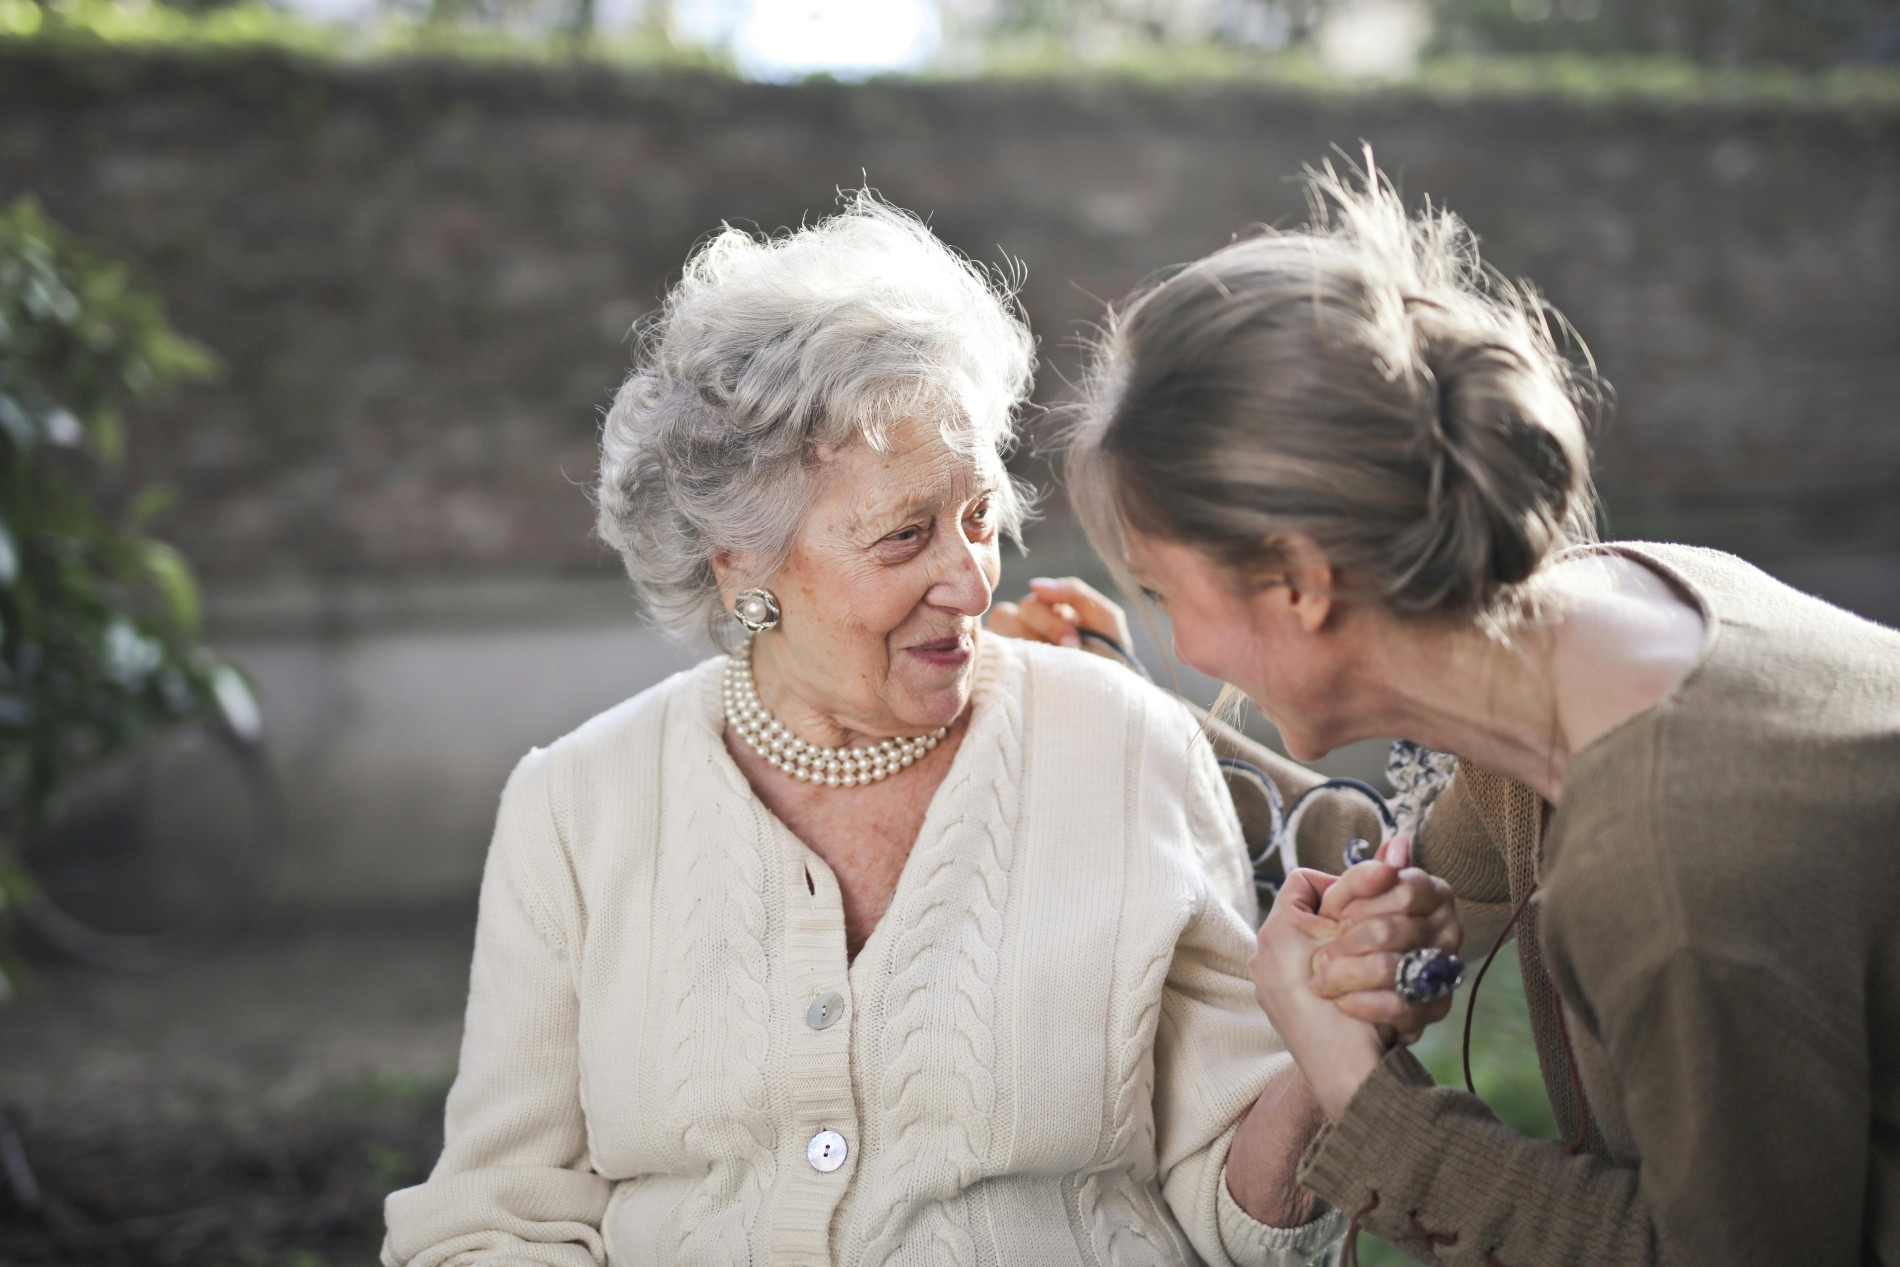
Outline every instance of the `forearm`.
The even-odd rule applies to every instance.
[[[1298,1172],[1303,1154],[1325,1124],[1326,1117],[1299,1067],[1290,1061],[1270,1081],[1255,1102],[1233,1140],[1226,1165],[1226,1184],[1236,1204],[1258,1223],[1289,1229],[1312,1221],[1324,1208],[1324,1202],[1300,1185]]]
[[[1486,1262],[1486,1254],[1511,1265],[1589,1264],[1593,1267],[1644,1267],[1661,1261],[1653,1215],[1640,1190],[1637,1171],[1590,1155],[1569,1155],[1560,1143],[1524,1137],[1497,1120],[1476,1096],[1436,1086],[1408,1052],[1393,1052],[1386,1059],[1311,1151],[1300,1178],[1370,1231],[1418,1255],[1454,1254],[1455,1261]]]

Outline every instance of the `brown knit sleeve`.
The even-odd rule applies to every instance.
[[[1639,1187],[1637,1171],[1589,1154],[1572,1155],[1558,1142],[1529,1139],[1504,1125],[1476,1096],[1433,1085],[1431,1075],[1401,1047],[1390,1052],[1356,1094],[1339,1120],[1324,1130],[1307,1151],[1300,1181],[1369,1231],[1426,1260],[1477,1267],[1554,1267],[1558,1264],[1588,1264],[1592,1267],[1646,1267],[1659,1261],[1651,1216]]]
[[[1417,866],[1446,881],[1455,893],[1465,934],[1462,952],[1468,960],[1487,953],[1506,925],[1512,905],[1508,872],[1502,850],[1492,836],[1481,811],[1481,802],[1493,784],[1475,778],[1463,767],[1435,802],[1425,826],[1413,844],[1413,860]]]
[[[1424,869],[1448,882],[1460,900],[1487,904],[1510,903],[1509,877],[1502,852],[1490,834],[1474,800],[1478,793],[1469,777],[1462,769],[1445,791],[1434,801],[1429,819],[1414,844],[1414,861]]]

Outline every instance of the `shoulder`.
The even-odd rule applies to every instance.
[[[1218,778],[1214,751],[1198,718],[1182,700],[1116,662],[1101,656],[1042,644],[1011,640],[1004,653],[1013,658],[1018,692],[1027,705],[1023,722],[1031,744],[1084,745],[1104,774],[1112,766],[1131,771],[1138,766],[1140,778],[1150,792],[1181,789],[1203,772]]]
[[[1176,737],[1185,745],[1201,732],[1197,720],[1182,701],[1120,664],[1105,657],[1069,649],[1012,639],[1000,639],[1002,654],[1015,660],[1023,692],[1037,702],[1037,722],[1073,729],[1075,718],[1116,718],[1129,732],[1129,738]]]
[[[1591,548],[1640,561],[1687,593],[1734,644],[1737,652],[1756,647],[1775,647],[1785,654],[1872,661],[1876,656],[1892,671],[1894,653],[1900,652],[1900,632],[1866,619],[1791,586],[1739,557],[1709,548],[1668,543],[1616,542]]]
[[[1671,578],[1704,608],[1708,626],[1699,662],[1670,696],[1577,754],[1570,790],[1587,792],[1599,815],[1640,820],[1643,840],[1659,839],[1684,871],[1695,872],[1724,869],[1814,872],[1815,858],[1809,842],[1819,834],[1842,855],[1885,851],[1900,795],[1900,633],[1866,621],[1785,585],[1738,558],[1696,547],[1636,543],[1611,547]]]
[[[1630,547],[1630,554],[1674,579],[1702,603],[1711,622],[1699,664],[1672,695],[1627,730],[1622,743],[1603,744],[1603,789],[1647,788],[1657,805],[1658,831],[1668,840],[1733,835],[1720,851],[1725,857],[1747,856],[1773,868],[1814,866],[1804,838],[1820,831],[1837,844],[1884,850],[1900,795],[1900,634],[1795,590],[1738,558],[1696,547],[1642,544]],[[1682,860],[1688,870],[1707,864],[1698,849]]]
[[[723,658],[715,657],[673,675],[593,717],[543,747],[532,748],[515,766],[501,798],[503,821],[526,812],[552,815],[562,838],[571,842],[587,835],[596,815],[584,811],[631,800],[657,806],[659,785],[670,754],[693,753],[703,756],[708,743],[718,745],[718,680]],[[673,761],[676,770],[705,764]]]
[[[577,895],[599,878],[594,865],[603,855],[598,843],[624,849],[656,831],[668,756],[693,750],[689,733],[701,729],[717,744],[717,731],[707,720],[717,706],[720,659],[715,658],[671,676],[594,717],[544,747],[532,749],[518,762],[503,791],[488,863],[491,875],[499,869],[537,910],[553,913],[542,919],[546,927],[566,930],[560,941],[578,927],[584,905]],[[691,760],[671,763],[675,772],[692,767]],[[688,775],[688,796],[698,786]]]
[[[1036,803],[1062,802],[1063,816],[1114,809],[1135,851],[1199,886],[1203,879],[1213,881],[1214,891],[1250,921],[1257,914],[1239,821],[1209,741],[1198,719],[1183,702],[1118,663],[1099,656],[1041,644],[1016,642],[1004,650],[1006,673],[1016,673],[1024,708],[1025,745],[1042,791]]]

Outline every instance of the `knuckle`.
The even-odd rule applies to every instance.
[[[1375,991],[1388,991],[1392,989],[1398,956],[1387,954],[1381,954],[1362,958],[1356,966],[1355,983],[1360,989]]]
[[[1406,1010],[1394,996],[1381,994],[1367,1001],[1364,1012],[1363,1018],[1374,1023],[1398,1026],[1405,1021]]]

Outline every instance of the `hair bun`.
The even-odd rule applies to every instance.
[[[1438,330],[1422,341],[1420,365],[1433,387],[1425,397],[1421,444],[1427,480],[1426,512],[1417,535],[1420,551],[1392,597],[1399,606],[1420,611],[1446,606],[1482,609],[1491,605],[1502,590],[1527,580],[1553,551],[1575,539],[1575,508],[1587,499],[1587,471],[1581,422],[1568,396],[1549,391],[1549,379],[1522,351],[1477,331],[1473,337]],[[1552,425],[1569,432],[1568,442]]]
[[[1309,174],[1314,218],[1304,229],[1242,239],[1150,286],[1116,314],[1098,346],[1075,429],[1071,471],[1090,534],[1112,552],[1118,517],[1141,533],[1201,548],[1242,574],[1265,575],[1284,565],[1284,542],[1301,535],[1317,545],[1334,569],[1336,591],[1413,617],[1491,618],[1555,551],[1594,534],[1584,417],[1600,391],[1592,370],[1568,360],[1554,333],[1569,329],[1529,286],[1513,284],[1480,262],[1476,238],[1457,216],[1431,205],[1414,218],[1368,156],[1366,169],[1344,178],[1330,166]]]

